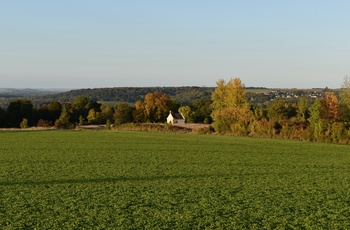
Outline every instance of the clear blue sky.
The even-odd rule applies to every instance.
[[[345,75],[350,75],[350,1],[346,0],[226,0],[178,0],[174,1],[156,0],[62,0],[58,1],[38,0],[13,0],[0,2],[0,87],[31,88],[86,88],[132,86],[214,86],[218,79],[227,79],[239,77],[246,86],[302,88],[321,87],[339,88]]]

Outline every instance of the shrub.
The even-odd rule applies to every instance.
[[[214,131],[213,127],[210,126],[206,127],[196,128],[192,129],[192,133],[195,134],[210,134],[214,132],[215,130]]]
[[[23,118],[22,122],[20,124],[20,128],[24,129],[27,128],[28,128],[28,119],[27,118]]]
[[[46,120],[42,119],[40,119],[37,124],[37,127],[49,127],[50,126],[50,122]]]

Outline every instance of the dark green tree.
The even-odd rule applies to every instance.
[[[85,119],[86,119],[89,113],[90,109],[94,109],[96,112],[100,112],[100,110],[101,104],[94,102],[90,99],[86,97],[76,97],[71,105],[70,112],[70,122],[74,124],[79,122],[79,117],[81,116]]]
[[[192,118],[194,123],[204,123],[208,124],[212,123],[212,119],[211,115],[212,111],[210,106],[212,102],[210,99],[199,99],[194,101],[193,101],[191,106],[192,112]]]
[[[116,107],[114,114],[115,124],[118,125],[125,123],[128,123],[133,121],[133,117],[134,107],[130,106],[128,103],[124,102],[123,103],[119,103]]]
[[[9,123],[10,127],[19,127],[19,126],[23,119],[24,118],[28,119],[28,124],[30,125],[34,125],[33,118],[33,105],[29,100],[19,99],[18,99],[11,102],[10,103],[8,107],[7,112],[10,118]]]
[[[1,107],[0,109],[0,127],[2,128],[7,127],[6,113]]]
[[[51,102],[50,102],[47,107],[48,111],[49,118],[50,119],[48,120],[53,122],[59,118],[62,111],[62,106],[59,102],[55,101]]]
[[[55,101],[51,102],[48,105],[44,104],[41,108],[37,110],[36,115],[36,119],[37,121],[42,120],[44,120],[48,122],[49,123],[54,124],[55,121],[60,117],[62,110],[62,106],[59,102]]]

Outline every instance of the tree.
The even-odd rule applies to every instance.
[[[116,107],[115,111],[113,116],[115,120],[115,124],[118,125],[125,123],[128,123],[133,121],[133,116],[134,108],[127,103],[125,102],[121,103],[119,103]]]
[[[310,116],[308,120],[309,121],[312,132],[312,134],[313,138],[317,140],[318,139],[324,135],[324,132],[327,127],[326,123],[322,120],[320,116],[322,104],[321,105],[321,100],[317,98],[310,108],[309,110],[310,112]]]
[[[29,100],[19,99],[11,102],[10,103],[7,109],[7,114],[8,112],[9,117],[11,117],[10,123],[10,127],[19,127],[20,123],[23,119],[24,118],[28,119],[28,123],[31,124],[33,123],[33,105]]]
[[[226,93],[227,93],[226,101],[227,107],[231,108],[236,107],[238,107],[242,108],[248,105],[248,102],[245,91],[245,87],[244,86],[239,78],[234,78],[236,79],[230,80],[227,84],[227,89]]]
[[[248,101],[246,97],[244,86],[239,78],[234,78],[236,79],[231,79],[227,84],[222,79],[217,82],[217,86],[211,96],[212,104],[211,106],[215,113],[227,108],[241,108],[245,107],[248,103]]]
[[[60,128],[69,128],[71,125],[69,121],[69,117],[70,118],[68,113],[65,107],[63,107],[60,117],[55,122],[55,127]]]
[[[320,117],[326,121],[330,123],[335,123],[333,122],[341,121],[340,104],[334,92],[326,92],[325,97],[321,100],[321,104]]]
[[[146,116],[143,102],[139,100],[135,102],[135,109],[133,113],[133,118],[135,122],[145,122],[146,120]]]
[[[226,100],[227,95],[226,92],[226,84],[224,80],[222,79],[220,79],[220,80],[216,82],[217,86],[211,96],[212,103],[211,106],[212,110],[213,108],[213,113],[212,115],[215,121],[216,113],[218,113],[228,107]]]
[[[305,98],[300,98],[298,103],[297,106],[297,117],[303,121],[306,121],[307,120],[308,110],[308,100]]]
[[[40,119],[45,120],[52,124],[59,118],[62,111],[62,106],[59,102],[55,101],[52,101],[54,102],[50,102],[48,105],[44,104],[39,110],[37,110],[36,116],[36,120],[39,121]]]
[[[192,112],[193,123],[204,123],[208,124],[212,123],[212,119],[211,115],[212,111],[211,107],[212,101],[209,99],[200,99],[193,101],[191,106]]]
[[[72,104],[73,111],[74,110],[78,110],[76,111],[83,110],[89,110],[92,106],[93,105],[93,101],[90,99],[86,97],[79,97],[75,98]]]
[[[147,93],[144,99],[144,112],[146,120],[146,121],[151,122],[164,122],[167,116],[173,105],[173,103],[169,96],[165,94],[156,91],[153,93]]]
[[[90,110],[91,109],[95,109],[96,112],[100,112],[100,108],[101,104],[94,102],[90,99],[86,97],[76,97],[71,105],[70,117],[70,121],[73,123],[75,123],[79,122],[79,117],[82,116],[83,116],[84,120],[87,117]]]
[[[56,120],[60,117],[62,111],[62,107],[61,103],[56,101],[54,101],[50,102],[47,106],[47,108],[49,116],[47,120],[54,122]]]
[[[193,121],[192,117],[193,113],[190,106],[181,106],[178,110],[185,118],[187,123],[193,123]]]
[[[89,124],[93,124],[97,123],[97,118],[96,111],[94,109],[90,109],[88,113],[87,119]]]
[[[100,124],[104,124],[108,121],[106,120],[112,120],[113,118],[113,114],[114,112],[112,106],[106,104],[102,104],[100,107],[100,109],[101,111],[96,113],[98,123]]]
[[[2,128],[7,126],[6,113],[1,107],[0,110],[0,127],[2,127]]]
[[[217,86],[212,94],[211,98],[212,102],[211,106],[212,110],[212,114],[211,115],[214,121],[214,128],[219,132],[232,132],[240,134],[247,134],[250,121],[253,117],[250,108],[250,106],[246,97],[244,86],[239,78],[234,78],[236,79],[232,79],[226,84],[224,80],[220,80],[217,82]]]
[[[283,100],[275,100],[269,105],[268,109],[268,113],[267,115],[270,121],[279,122],[282,120],[288,119],[291,111],[291,107],[289,103],[287,101]]]

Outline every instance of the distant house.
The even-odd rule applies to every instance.
[[[172,114],[171,110],[167,118],[167,123],[176,124],[185,124],[185,118],[182,113],[178,114]]]

